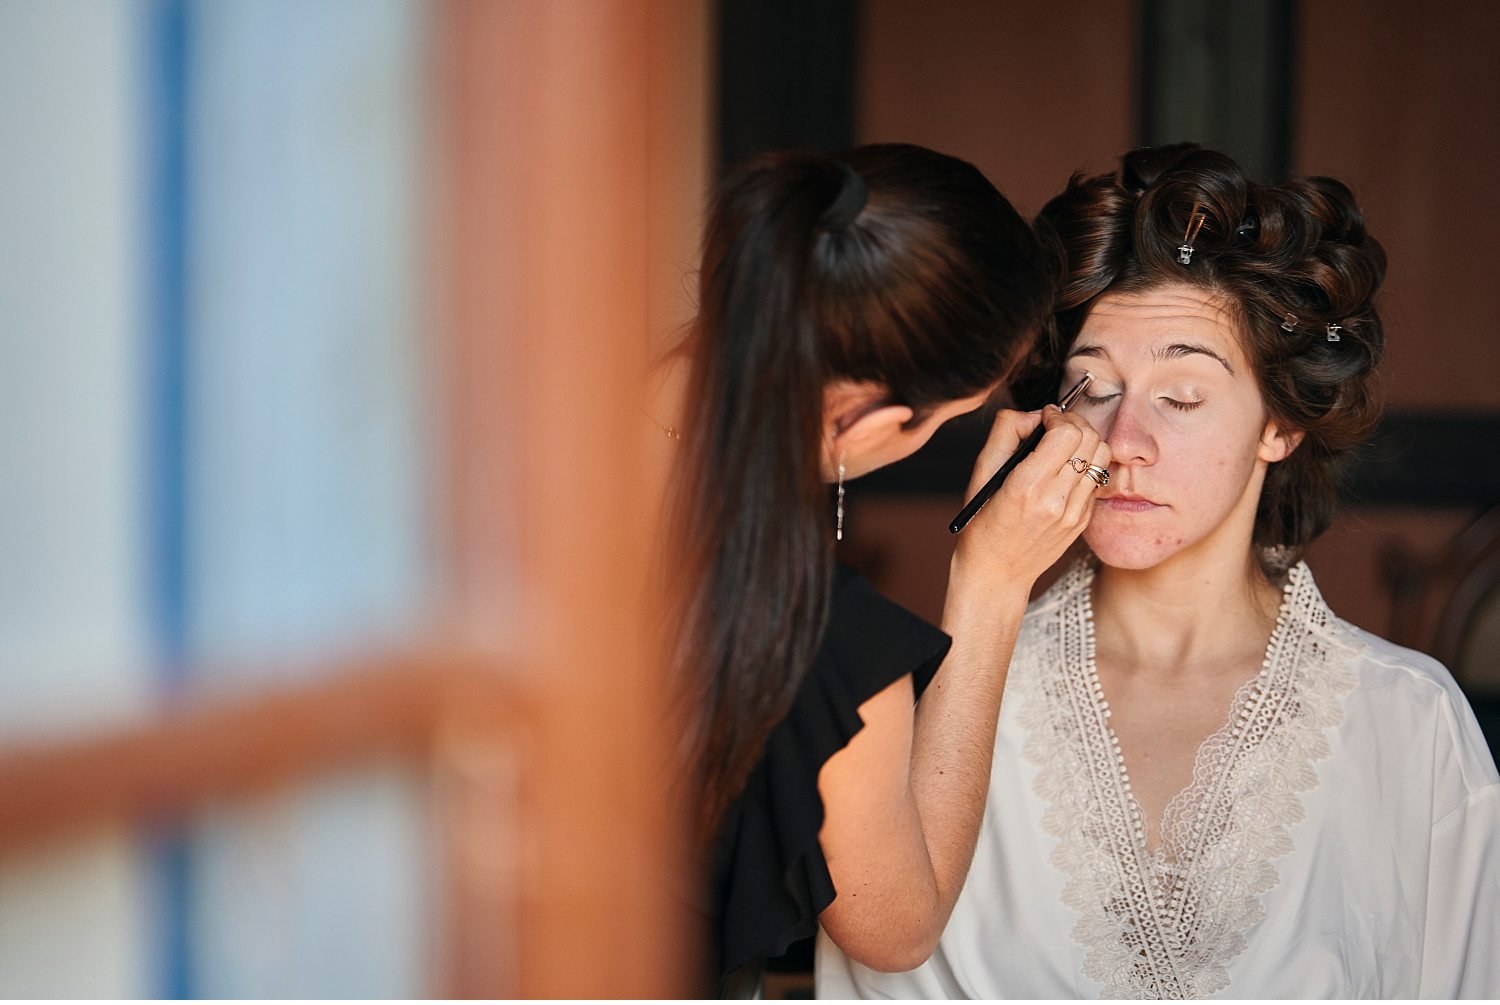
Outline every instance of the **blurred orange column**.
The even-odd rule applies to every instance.
[[[657,598],[647,583],[661,495],[659,444],[642,435],[641,374],[647,354],[671,319],[683,263],[692,259],[704,177],[705,5],[692,0],[448,0],[440,6],[436,59],[442,135],[438,265],[449,473],[445,513],[450,530],[450,621],[459,642],[488,648],[528,695],[525,737],[492,737],[495,807],[514,815],[514,847],[500,826],[492,843],[497,856],[514,855],[515,907],[461,890],[450,918],[449,994],[495,994],[505,986],[521,997],[663,997],[687,993],[692,951],[686,940],[677,807],[670,805],[663,770],[673,732],[667,724],[662,662],[648,641]],[[517,802],[505,801],[513,768]]]

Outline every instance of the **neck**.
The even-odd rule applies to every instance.
[[[1247,657],[1258,660],[1277,616],[1281,591],[1264,579],[1248,546],[1240,550],[1238,557],[1185,553],[1150,569],[1134,570],[1101,567],[1095,582],[1093,607],[1099,650],[1119,666],[1162,676],[1197,675],[1206,667],[1240,667]]]

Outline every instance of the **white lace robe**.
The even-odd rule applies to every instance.
[[[1094,668],[1089,566],[1081,563],[1031,606],[1018,643],[1002,707],[989,799],[972,869],[935,956],[909,974],[880,974],[853,963],[822,933],[817,952],[818,997],[1033,998],[1356,998],[1500,996],[1500,779],[1472,713],[1447,671],[1435,661],[1356,629],[1330,613],[1304,564],[1292,569],[1262,671],[1238,691],[1225,724],[1199,750],[1193,781],[1164,811],[1162,847],[1150,853]]]

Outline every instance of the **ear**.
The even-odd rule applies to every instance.
[[[886,404],[866,409],[833,437],[833,444],[847,453],[864,455],[876,451],[885,444],[905,433],[905,425],[913,418],[914,412],[909,406]]]
[[[888,390],[878,383],[839,380],[829,383],[824,389],[824,438],[827,468],[835,471],[841,459],[851,473],[865,471],[867,459],[879,457],[886,453],[888,447],[900,438],[914,413],[910,407],[887,402]]]
[[[1268,419],[1261,436],[1257,453],[1257,458],[1271,464],[1288,458],[1303,440],[1304,432],[1300,430],[1285,429],[1274,419]]]

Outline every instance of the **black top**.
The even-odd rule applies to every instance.
[[[713,881],[718,914],[716,930],[721,980],[741,968],[783,954],[792,943],[815,933],[818,914],[834,901],[835,891],[818,838],[825,812],[816,784],[821,766],[863,727],[857,706],[909,673],[918,696],[931,680],[952,642],[944,632],[877,593],[866,579],[841,565],[835,577],[828,627],[814,663],[801,686],[786,718],[773,730],[743,792],[730,807],[716,842]]]

